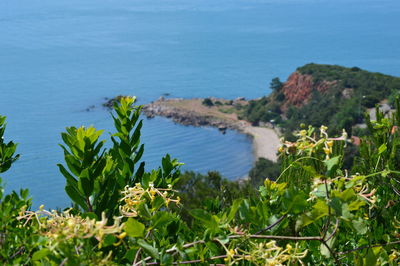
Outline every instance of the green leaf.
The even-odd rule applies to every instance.
[[[113,235],[109,234],[105,236],[103,241],[103,245],[101,246],[105,247],[109,246],[115,243],[117,238]]]
[[[138,152],[136,152],[133,163],[137,163],[141,158],[143,154],[144,150],[144,145],[143,143],[140,147]]]
[[[354,228],[357,232],[358,234],[362,235],[367,233],[368,229],[366,222],[361,218],[357,219],[359,220],[354,220],[353,219],[352,224]]]
[[[195,210],[191,210],[190,213],[193,217],[201,221],[204,227],[205,227],[214,233],[218,231],[219,227],[219,219],[216,215],[212,215],[201,209],[193,209]]]
[[[343,204],[341,200],[339,198],[335,197],[330,200],[329,205],[335,212],[337,216],[341,216],[342,214],[342,204]]]
[[[79,176],[81,171],[81,169],[79,161],[77,161],[75,157],[71,155],[65,155],[65,160],[67,164],[67,165],[70,170],[74,175]]]
[[[168,153],[166,156],[162,158],[162,166],[164,173],[169,173],[171,172],[173,167],[170,159],[170,155]]]
[[[341,156],[337,156],[330,159],[324,161],[325,166],[326,164],[327,170],[326,175],[330,177],[332,177],[336,174],[336,170],[339,168],[339,164]]]
[[[152,246],[142,239],[139,239],[137,242],[151,257],[155,259],[159,259],[159,253],[158,249]]]
[[[59,164],[56,165],[58,166],[60,171],[66,179],[67,183],[71,184],[69,185],[75,185],[76,187],[77,183],[77,180],[67,171],[63,165]]]
[[[304,211],[308,204],[307,200],[307,196],[304,192],[296,190],[289,189],[285,191],[283,198],[283,204],[287,211],[296,214],[300,213]]]
[[[82,171],[82,172],[78,182],[78,187],[81,192],[87,197],[91,196],[92,193],[94,188],[94,183],[89,177],[88,169],[86,169]]]
[[[376,265],[377,261],[379,256],[378,256],[382,248],[383,247],[376,247],[374,248],[368,249],[368,252],[365,258],[365,265]]]
[[[85,199],[80,193],[77,189],[70,185],[67,185],[65,188],[65,190],[66,192],[73,202],[77,203],[80,206],[85,210],[88,211],[88,208],[85,202]]]
[[[158,211],[152,218],[153,223],[151,228],[162,227],[166,225],[174,220],[174,217],[170,213]]]
[[[306,226],[315,222],[321,218],[329,214],[329,208],[326,204],[325,201],[319,200],[317,200],[317,201],[313,207],[312,206],[312,211],[308,212],[305,214],[301,215],[299,219],[296,222],[296,230]]]
[[[385,143],[381,145],[378,149],[378,154],[381,154],[387,150],[387,147]]]
[[[326,166],[328,171],[329,171],[335,167],[339,162],[340,156],[335,156],[337,157],[334,157],[324,161],[324,163]]]
[[[124,229],[128,236],[133,237],[143,237],[145,228],[144,224],[141,223],[132,218],[129,218],[125,225]]]
[[[125,258],[129,261],[133,261],[136,253],[138,251],[134,249],[131,249],[129,250],[125,253],[124,258]]]
[[[227,223],[231,222],[235,216],[237,212],[238,208],[239,210],[240,204],[241,204],[243,200],[241,199],[236,199],[233,203],[228,216],[227,219]]]
[[[211,215],[204,210],[200,209],[193,209],[195,210],[191,210],[190,213],[193,217],[201,221],[206,222],[208,223],[211,219]]]
[[[42,259],[44,258],[51,253],[49,249],[45,248],[44,248],[40,250],[35,252],[32,257],[33,262],[34,261],[37,261]]]

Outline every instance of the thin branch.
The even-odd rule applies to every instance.
[[[271,229],[277,225],[282,221],[283,221],[283,219],[287,217],[288,214],[286,214],[282,216],[276,221],[272,224],[265,228],[255,233],[255,235],[258,235],[262,233]]]
[[[23,245],[22,247],[18,249],[18,251],[11,256],[10,259],[12,259],[21,254],[25,251],[25,247]]]
[[[329,228],[329,226],[331,219],[331,208],[329,204],[328,207],[328,215],[327,220],[323,228],[322,240],[323,239],[325,238]],[[324,181],[325,185],[326,192],[326,196],[327,198],[329,202],[330,200],[329,189],[328,187],[327,180],[326,177]]]
[[[303,241],[311,240],[318,241],[323,241],[323,240],[320,236],[304,237],[281,236],[269,235],[231,235],[233,236],[228,236],[229,239],[247,238],[260,239],[282,240]],[[153,258],[149,256],[133,265],[140,265],[152,259]],[[195,244],[204,243],[204,241],[198,241],[191,243],[185,245],[188,247],[195,245]],[[170,253],[176,250],[176,248],[172,248],[166,251],[166,252]],[[158,263],[152,263],[154,264],[147,263],[147,265],[155,265]]]
[[[86,199],[86,203],[88,207],[88,210],[89,212],[93,212],[93,208],[90,202],[90,200],[88,196]]]
[[[140,253],[142,249],[143,248],[139,248],[138,251],[137,251],[132,265],[135,266],[133,265],[138,265],[137,262],[137,261],[139,258]],[[139,264],[140,266],[140,263]]]
[[[199,241],[193,241],[195,242],[188,243],[182,246],[184,248],[188,248],[193,246],[197,244],[203,244],[206,242],[202,240],[197,240]],[[168,253],[170,253],[176,251],[177,249],[178,248],[175,247],[171,248],[165,251]]]
[[[263,239],[282,240],[289,240],[298,241],[311,240],[320,241],[322,240],[320,236],[303,237],[285,236],[267,235],[231,235],[233,236],[228,236],[229,239],[233,239],[242,238],[246,237],[256,239]]]
[[[339,255],[344,255],[360,250],[368,248],[381,247],[382,247],[390,245],[400,244],[400,240],[392,242],[382,244],[368,245],[361,246],[353,249],[336,253]]]
[[[340,262],[338,258],[337,259],[337,254],[333,252],[333,251],[326,242],[327,241],[325,241],[321,239],[321,243],[325,246],[333,257],[335,261],[336,265],[340,265]]]
[[[256,239],[262,239],[281,240],[304,241],[317,241],[324,242],[329,240],[336,234],[339,222],[337,219],[336,226],[334,230],[330,236],[325,240],[319,236],[301,237],[287,236],[265,235],[259,235],[255,234],[251,235],[233,235],[227,237],[230,239],[237,239],[241,238]],[[194,242],[183,245],[183,248],[187,248],[193,246],[197,244],[204,244],[206,241],[200,240]],[[152,259],[153,258],[149,256],[133,265],[140,265]],[[192,263],[201,262],[201,260],[195,260],[197,261],[183,262],[178,262],[173,264],[187,264]],[[209,258],[210,260],[221,258],[225,258],[226,255],[222,256],[218,256]],[[165,252],[170,253],[175,251],[178,249],[175,247],[170,249]],[[147,265],[158,265],[157,261],[152,263],[147,263]]]
[[[63,266],[67,263],[68,259],[69,258],[65,258],[61,263],[59,266]]]
[[[287,217],[288,214],[286,214],[282,216],[276,221],[272,224],[263,229],[262,229],[259,231],[254,234],[257,235],[258,235],[262,233],[271,229],[277,225],[282,221],[283,221],[283,219]],[[240,247],[244,244],[250,239],[248,238],[246,239],[240,243],[238,247]]]
[[[174,265],[187,264],[192,264],[201,262],[205,262],[202,260],[193,260],[189,261],[185,261],[171,263]],[[205,259],[206,260],[214,260],[226,258],[229,257],[226,255],[218,255],[220,256],[216,256]],[[157,262],[154,262],[150,263],[145,264],[147,265],[159,265],[159,263]],[[231,257],[243,257],[240,255],[234,255]]]
[[[333,231],[328,237],[329,238],[325,239],[325,241],[329,241],[336,233],[339,225],[339,219],[336,219],[336,222],[335,227]]]
[[[143,261],[144,262],[145,262],[151,259],[153,257],[146,257],[144,260],[140,261],[137,263],[135,262],[138,260],[140,252],[141,252],[142,248],[139,248],[137,252],[136,253],[134,260],[134,263],[133,261],[132,266],[141,265]],[[151,230],[149,230],[146,234],[145,238],[143,239],[147,239],[150,236],[151,232]]]
[[[146,262],[152,259],[152,257],[150,256],[148,257],[147,257],[144,259],[140,261],[135,264],[132,265],[135,266],[142,265],[142,263],[145,263],[147,264],[145,265],[149,265],[147,263]]]

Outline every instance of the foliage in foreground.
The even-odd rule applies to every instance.
[[[400,136],[398,129],[400,121],[400,109],[390,120],[379,113],[376,121],[367,121],[371,135],[362,141],[356,172],[343,169],[344,153],[347,142],[347,133],[335,138],[329,137],[325,126],[298,131],[296,142],[283,141],[279,151],[283,168],[275,181],[265,180],[257,196],[240,197],[219,208],[194,209],[189,212],[192,218],[190,225],[180,216],[181,200],[174,188],[179,179],[179,163],[166,156],[162,159],[162,167],[145,173],[143,163],[136,167],[143,153],[143,147],[140,143],[140,107],[134,107],[132,98],[123,98],[114,107],[116,132],[111,138],[113,145],[111,149],[102,149],[103,141],[98,140],[102,132],[92,128],[69,128],[62,135],[64,143],[65,165],[59,165],[61,172],[66,179],[66,191],[74,204],[73,208],[62,211],[46,211],[43,205],[37,211],[31,210],[31,203],[26,190],[8,195],[0,194],[0,262],[4,264],[58,264],[65,265],[90,264],[163,265],[187,263],[208,265],[214,263],[253,265],[314,264],[399,265],[400,238],[399,203],[400,178],[399,159]],[[4,143],[5,117],[0,117],[0,169],[3,173],[16,159],[14,142]]]

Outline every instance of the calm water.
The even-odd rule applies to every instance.
[[[202,0],[139,1],[135,0],[56,0],[2,0],[0,4],[0,114],[8,116],[7,138],[18,142],[21,158],[8,173],[3,175],[8,190],[29,187],[36,205],[44,202],[48,207],[65,206],[69,203],[63,191],[64,181],[55,164],[62,161],[62,151],[57,145],[61,141],[59,133],[67,126],[91,125],[111,131],[112,127],[108,112],[99,107],[90,112],[83,111],[90,105],[100,106],[104,98],[122,94],[138,95],[141,104],[156,99],[165,92],[177,97],[204,97],[211,96],[233,98],[240,96],[259,97],[269,93],[268,82],[275,76],[285,79],[297,67],[309,62],[327,63],[354,66],[400,76],[400,0],[334,0],[330,1],[294,0],[265,1],[261,0],[230,1]],[[217,170],[232,179],[246,175],[253,162],[250,139],[231,131],[224,136],[214,129],[177,126],[162,118],[144,121],[143,141],[146,145],[145,156],[148,168],[158,166],[162,155],[168,153],[185,163],[185,168],[197,171]]]

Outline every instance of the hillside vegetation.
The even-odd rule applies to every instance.
[[[254,123],[267,122],[272,121],[282,127],[286,133],[290,133],[302,123],[315,126],[322,125],[327,125],[331,132],[338,133],[344,128],[351,135],[353,125],[363,122],[365,111],[386,99],[392,104],[394,97],[400,92],[400,78],[366,71],[356,67],[350,68],[334,65],[308,64],[298,68],[284,84],[275,78],[270,84],[273,91],[270,96],[251,101],[242,115],[246,119]]]
[[[144,147],[140,140],[142,123],[139,119],[142,106],[133,106],[134,98],[123,97],[114,106],[113,116],[115,127],[110,148],[103,148],[102,131],[91,127],[69,127],[62,135],[65,163],[57,165],[66,182],[65,191],[73,204],[72,208],[61,210],[46,210],[45,205],[33,211],[28,190],[6,194],[0,188],[0,263],[6,265],[175,265],[185,264],[208,265],[212,264],[243,265],[398,265],[400,261],[400,207],[400,152],[400,105],[396,100],[396,113],[390,118],[386,118],[378,111],[376,121],[366,121],[371,134],[363,139],[354,171],[345,168],[347,134],[331,137],[326,126],[310,127],[298,131],[294,142],[285,141],[279,149],[282,167],[279,173],[271,172],[276,181],[265,179],[257,193],[238,184],[229,184],[214,172],[204,176],[191,173],[181,176],[179,169],[181,163],[167,155],[163,157],[159,168],[146,172],[142,158]],[[5,117],[0,117],[0,173],[7,171],[18,158],[15,143],[4,141]],[[202,189],[215,193],[202,193]],[[254,175],[265,173],[255,171]]]

